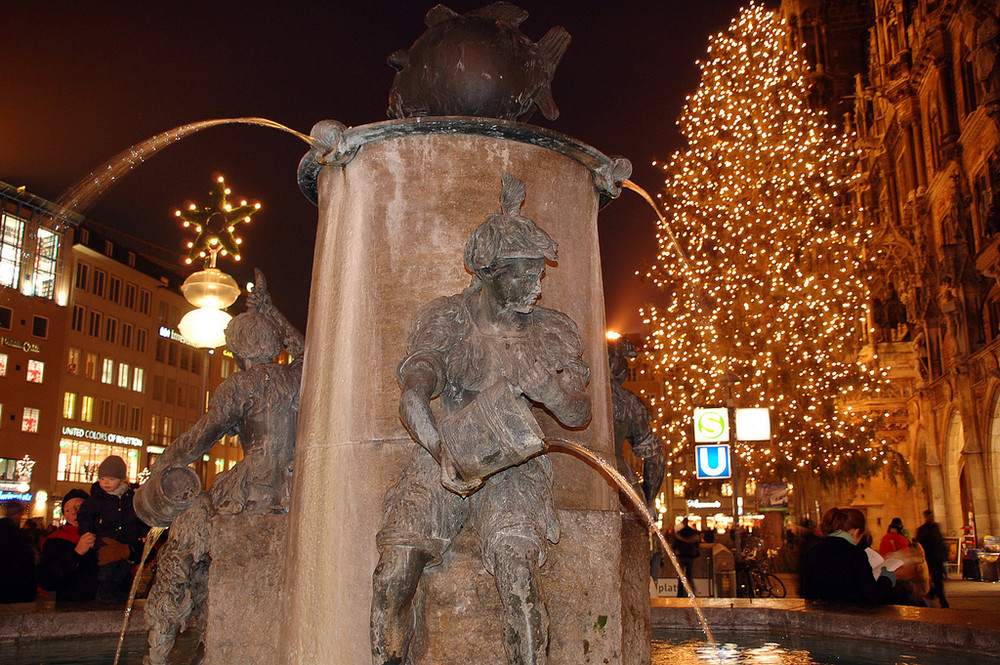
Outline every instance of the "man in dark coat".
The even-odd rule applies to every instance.
[[[945,564],[947,559],[948,551],[939,527],[935,521],[931,510],[924,510],[925,523],[918,528],[916,535],[917,542],[922,546],[924,550],[931,579],[931,588],[927,598],[937,597],[940,602],[942,608],[948,608],[949,604],[946,599],[944,589]]]
[[[78,529],[78,513],[88,494],[82,490],[73,489],[64,496],[62,503],[62,512],[66,523],[47,537],[43,544],[37,573],[39,586],[45,590],[55,592],[56,603],[94,601],[97,589],[98,562],[94,546],[96,538],[92,532],[81,536]]]
[[[35,567],[34,554],[30,544],[20,529],[20,523],[26,510],[25,504],[17,500],[8,500],[3,505],[3,516],[0,520],[0,604],[29,602],[34,600],[37,592],[35,580]]]
[[[694,561],[700,554],[701,533],[688,525],[690,521],[685,517],[682,521],[682,528],[676,532],[673,547],[685,575],[693,587],[693,567]],[[687,595],[680,578],[678,578],[677,591],[677,597],[683,597]]]

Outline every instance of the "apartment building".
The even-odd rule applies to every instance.
[[[32,515],[51,521],[59,518],[59,498],[72,488],[90,489],[100,462],[110,454],[120,455],[126,462],[130,480],[136,483],[163,448],[193,425],[205,411],[210,394],[237,366],[226,350],[207,350],[191,347],[177,331],[177,322],[190,307],[178,290],[184,277],[182,257],[84,218],[72,224],[53,225],[50,203],[9,187],[0,190],[3,205],[3,238],[0,280],[0,492],[32,502]],[[237,437],[226,437],[195,464],[207,488],[217,474],[231,467],[242,457]],[[25,473],[25,456],[32,472]]]

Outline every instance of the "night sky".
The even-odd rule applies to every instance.
[[[0,180],[52,200],[119,151],[174,127],[206,119],[254,116],[267,118],[305,133],[319,120],[330,118],[354,126],[383,120],[394,72],[384,61],[391,51],[408,48],[424,30],[423,17],[434,2],[335,2],[330,0],[129,2],[51,1],[5,3],[0,49]],[[743,3],[732,0],[589,1],[523,0],[518,4],[531,13],[520,29],[536,42],[554,25],[565,26],[573,40],[554,78],[553,94],[562,116],[549,123],[538,112],[528,121],[575,137],[608,154],[629,157],[635,170],[631,179],[655,196],[663,180],[652,161],[666,159],[683,144],[675,124],[687,95],[695,91],[699,75],[695,60],[704,57],[709,36],[725,28]],[[160,152],[83,211],[89,218],[180,253],[193,235],[183,230],[172,213],[191,202],[205,207],[215,174],[224,174],[235,198],[260,201],[264,207],[244,229],[243,262],[221,258],[218,266],[245,283],[256,265],[266,273],[275,302],[304,331],[317,211],[298,191],[295,168],[308,146],[288,134],[260,127],[235,125],[204,130]],[[600,214],[599,225],[609,328],[631,333],[642,330],[637,308],[658,294],[632,274],[646,269],[656,254],[654,213],[634,194],[626,191]],[[483,1],[458,0],[445,4],[461,13],[484,5]]]

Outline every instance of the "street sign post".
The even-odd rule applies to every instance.
[[[701,479],[731,479],[733,494],[734,545],[735,551],[740,552],[739,520],[742,500],[739,484],[738,458],[735,454],[737,441],[764,441],[770,439],[770,414],[768,408],[735,408],[732,392],[734,378],[730,381],[727,407],[694,408],[694,434],[696,444],[716,444],[712,445],[696,445],[696,478]]]

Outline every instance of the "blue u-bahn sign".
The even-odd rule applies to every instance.
[[[717,444],[715,445],[699,445],[695,447],[696,455],[696,475],[698,479],[727,479],[731,477],[731,463],[730,446],[726,444]]]

